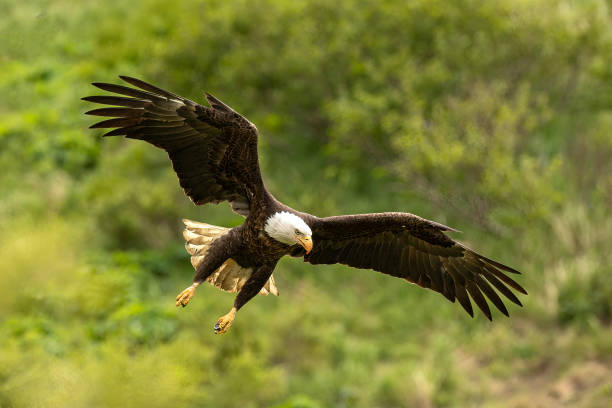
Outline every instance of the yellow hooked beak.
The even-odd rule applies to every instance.
[[[312,240],[310,236],[299,236],[301,237],[297,237],[297,240],[301,246],[305,249],[307,254],[311,252],[313,245],[313,244]]]

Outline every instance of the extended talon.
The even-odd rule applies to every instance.
[[[236,310],[234,307],[230,312],[223,316],[219,318],[214,326],[214,330],[215,334],[222,334],[228,331],[232,324],[235,318]]]
[[[179,305],[185,307],[189,302],[194,295],[197,287],[195,284],[191,286],[182,291],[176,298],[176,306],[178,307]]]

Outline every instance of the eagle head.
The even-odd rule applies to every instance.
[[[299,217],[291,213],[283,211],[275,213],[267,219],[264,229],[267,234],[274,239],[280,242],[291,246],[299,244],[309,253],[312,249],[313,244],[312,239],[312,232],[309,226]]]

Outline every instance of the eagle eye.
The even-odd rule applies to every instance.
[[[295,229],[295,234],[297,235],[301,235],[300,231],[297,229]]]

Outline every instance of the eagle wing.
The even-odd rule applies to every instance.
[[[456,299],[472,317],[473,313],[470,296],[488,319],[493,319],[485,296],[503,313],[508,317],[508,311],[494,288],[517,305],[523,306],[510,288],[526,295],[525,290],[505,273],[520,273],[514,269],[480,255],[445,235],[444,231],[455,231],[445,226],[408,213],[381,213],[375,214],[352,215],[309,219],[314,246],[311,252],[304,257],[305,261],[315,264],[328,264],[339,263],[358,268],[371,269],[404,279],[419,286],[437,291],[453,303]]]
[[[204,106],[135,78],[120,76],[125,81],[139,89],[107,83],[92,83],[98,88],[125,96],[93,96],[82,98],[87,101],[114,106],[89,111],[85,114],[114,118],[94,124],[90,128],[117,128],[108,132],[104,136],[122,135],[128,138],[144,140],[167,152],[184,191],[196,205],[228,201],[234,211],[244,216],[248,216],[251,202],[258,189],[264,189],[259,168],[257,146],[258,132],[254,125],[231,108],[207,92],[206,97],[209,106]]]

